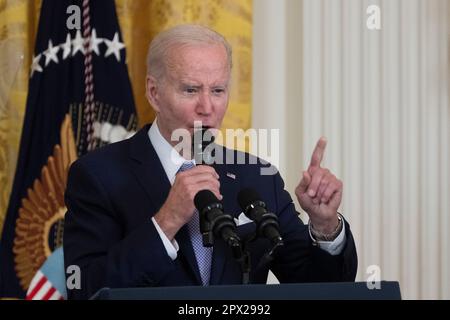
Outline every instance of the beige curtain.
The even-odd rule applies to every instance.
[[[357,245],[359,258],[359,280],[366,280],[371,266],[379,266],[382,280],[399,280],[403,299],[450,299],[449,195],[450,115],[448,83],[449,75],[448,0],[303,0],[304,92],[302,116],[303,153],[306,160],[316,137],[323,134],[330,138],[325,162],[343,179],[345,185],[342,211],[350,221]],[[366,29],[366,10],[369,5],[378,5],[381,12],[381,30]]]

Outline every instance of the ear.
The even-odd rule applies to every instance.
[[[147,75],[146,80],[146,95],[147,99],[157,114],[159,111],[159,91],[160,87],[158,87],[158,82],[153,76],[149,75]]]

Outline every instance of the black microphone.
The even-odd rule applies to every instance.
[[[223,205],[211,191],[207,190],[201,190],[196,195],[194,199],[194,204],[199,212],[200,224],[200,230],[203,236],[203,245],[206,247],[211,247],[214,243],[214,236],[223,239],[228,245],[237,250],[241,248],[241,241],[239,237],[236,233],[236,225],[232,215],[223,213]]]
[[[197,165],[202,164],[211,164],[214,150],[208,151],[210,152],[204,150],[215,141],[215,137],[212,133],[207,131],[212,128],[206,127],[201,126],[195,128],[194,131],[192,141],[193,158],[194,158]],[[208,135],[210,136],[210,140],[207,140]]]
[[[266,205],[262,200],[258,193],[254,190],[250,188],[245,188],[238,193],[238,202],[245,215],[256,223],[257,233],[258,235],[269,239],[273,245],[283,245],[283,241],[280,235],[279,230],[278,217],[273,213],[267,212]]]

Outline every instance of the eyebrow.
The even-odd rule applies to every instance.
[[[191,83],[183,83],[183,81],[180,85],[181,88],[185,88],[187,87],[196,89],[200,89],[204,87],[205,86]],[[227,84],[217,84],[210,87],[208,88],[212,89],[223,88],[227,88]]]

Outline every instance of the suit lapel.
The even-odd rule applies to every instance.
[[[130,147],[130,155],[133,160],[131,165],[133,173],[154,205],[156,211],[161,208],[168,196],[171,186],[163,167],[155,150],[148,136],[148,131],[151,125],[147,125],[140,130],[132,139]],[[201,284],[201,278],[199,273],[195,256],[186,225],[180,229],[175,238],[179,244],[180,250],[188,265],[198,284]]]
[[[167,198],[170,188],[170,183],[154,148],[147,134],[149,126],[145,126],[132,138],[130,154],[133,161],[131,163],[132,170],[136,178],[144,189],[152,202],[156,210],[159,210],[164,202]]]

